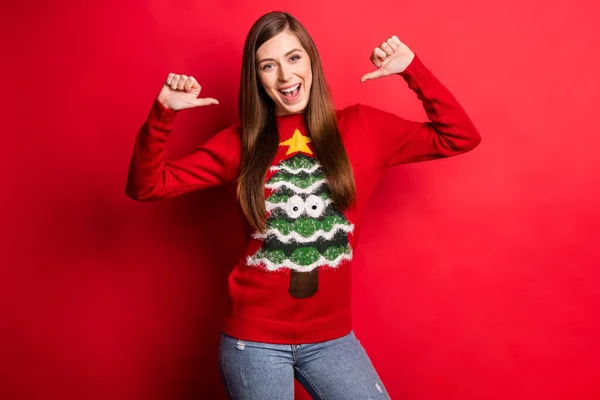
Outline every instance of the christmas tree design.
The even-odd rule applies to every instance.
[[[275,173],[264,183],[271,193],[266,198],[267,218],[266,233],[254,232],[252,237],[263,240],[262,247],[252,255],[247,257],[247,264],[251,266],[263,265],[269,272],[285,268],[290,269],[290,283],[288,292],[295,298],[306,298],[314,295],[318,289],[318,273],[320,265],[336,268],[345,260],[352,260],[352,249],[349,244],[348,235],[355,228],[344,215],[334,208],[330,190],[321,166],[307,145],[311,140],[296,129],[292,138],[280,143],[280,146],[290,146],[285,156],[292,155],[269,169]]]

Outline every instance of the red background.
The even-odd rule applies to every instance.
[[[437,0],[429,2],[277,2],[275,8],[293,13],[306,27],[317,44],[337,108],[361,101],[416,121],[426,118],[419,101],[399,76],[360,83],[360,77],[373,68],[368,59],[373,48],[394,34],[412,48],[464,106],[482,135],[482,144],[472,152],[454,158],[396,167],[383,177],[370,205],[355,255],[354,292],[355,329],[393,399],[600,399],[600,324],[598,320],[600,298],[599,131],[594,119],[598,114],[599,9],[595,2],[582,0],[482,2]],[[196,76],[203,87],[202,96],[218,98],[220,105],[181,112],[169,144],[169,157],[181,156],[235,120],[242,46],[250,26],[260,15],[273,9],[272,3],[110,0],[102,2],[66,1],[15,2],[2,5],[3,79],[2,136],[3,232],[0,278],[0,396],[4,399],[224,399],[217,364],[219,330],[225,309],[226,279],[242,243],[239,221],[230,211],[235,204],[223,187],[154,203],[138,203],[124,196],[126,175],[136,133],[169,71]]]

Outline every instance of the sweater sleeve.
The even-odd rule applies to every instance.
[[[384,168],[404,163],[417,162],[453,156],[472,150],[480,143],[480,135],[467,114],[454,97],[438,80],[422,62],[416,54],[408,67],[400,74],[421,101],[428,117],[429,121],[425,122],[418,122],[407,120],[393,114],[365,105],[359,104],[358,111],[365,128],[367,141]]]
[[[181,158],[171,161],[165,161],[166,143],[172,128],[177,111],[167,109],[156,98],[147,119],[141,127],[135,140],[133,152],[129,167],[125,191],[127,196],[133,199],[142,201],[168,198],[196,190],[222,185],[235,180],[231,166],[231,153],[233,136],[235,132],[235,126],[226,128],[207,140],[204,144],[197,146],[193,152]]]

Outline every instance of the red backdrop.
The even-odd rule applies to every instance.
[[[599,248],[599,131],[592,119],[598,114],[598,6],[587,0],[480,2],[330,2],[310,1],[277,3],[278,8],[294,14],[307,28],[317,44],[338,109],[360,101],[417,121],[426,118],[419,101],[399,76],[360,83],[360,76],[373,69],[368,59],[372,49],[394,33],[411,47],[464,105],[482,135],[481,146],[459,157],[392,168],[382,179],[367,213],[354,265],[354,329],[394,399],[596,399],[600,397]],[[223,187],[159,202],[141,203],[125,197],[124,188],[134,137],[169,71],[194,75],[204,88],[201,96],[216,97],[221,105],[181,112],[169,144],[169,157],[181,156],[235,120],[243,41],[252,23],[273,6],[241,2],[108,0],[103,2],[65,1],[14,2],[2,6],[3,71],[3,233],[0,278],[0,396],[4,399],[224,399],[217,366],[219,330],[225,309],[226,277],[242,245],[239,221],[230,211],[235,203]],[[308,398],[298,386],[299,398]]]

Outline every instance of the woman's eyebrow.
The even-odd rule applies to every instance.
[[[290,54],[296,51],[300,51],[301,52],[302,50],[295,48],[287,52],[284,56],[286,56],[286,57]],[[265,61],[269,61],[267,60],[273,61],[277,61],[272,58],[264,58],[257,62],[259,63],[259,64]]]

